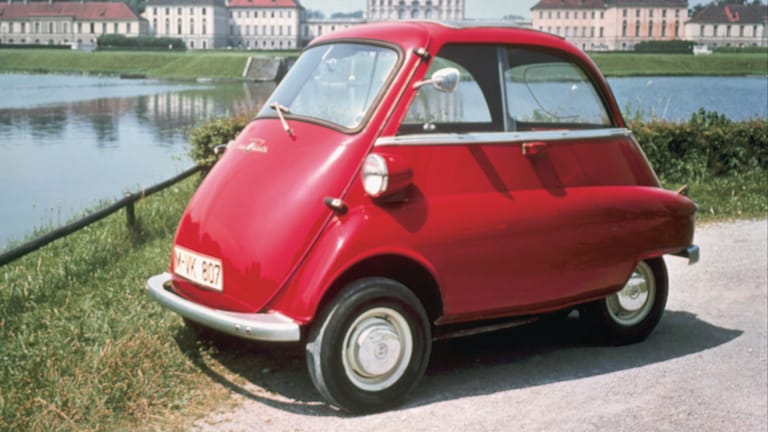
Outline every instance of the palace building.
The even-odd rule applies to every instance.
[[[7,45],[27,44],[44,45],[87,45],[94,46],[99,35],[116,33],[128,36],[138,36],[146,33],[146,23],[138,17],[123,3],[93,2],[31,2],[10,0],[6,3],[0,4],[0,44]]]
[[[727,5],[721,6],[711,5],[700,11],[685,24],[685,33],[686,39],[712,48],[721,47],[733,47],[768,46],[768,35],[765,30],[768,25],[768,5]]]

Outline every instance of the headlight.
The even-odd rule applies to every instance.
[[[363,185],[365,192],[370,196],[374,198],[378,197],[386,192],[388,185],[388,180],[389,174],[387,164],[384,158],[378,154],[372,153],[367,156],[364,162],[362,173]]]

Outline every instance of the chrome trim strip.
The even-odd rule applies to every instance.
[[[375,143],[375,147],[386,146],[415,146],[438,145],[467,145],[490,144],[503,144],[534,141],[551,141],[595,139],[628,136],[632,134],[630,130],[625,128],[611,128],[609,129],[567,130],[559,131],[504,132],[468,133],[464,134],[454,133],[418,134],[389,137],[379,137]]]
[[[232,335],[246,339],[264,341],[291,342],[300,341],[300,325],[286,316],[276,313],[238,313],[212,309],[187,300],[181,297],[167,288],[171,278],[171,274],[166,272],[149,278],[147,282],[147,288],[151,297],[166,308],[184,317],[207,327]]]
[[[699,246],[694,244],[689,247],[678,252],[673,254],[673,255],[685,258],[688,258],[689,262],[688,265],[692,265],[697,263],[700,258],[700,250]]]

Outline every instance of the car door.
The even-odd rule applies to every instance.
[[[625,162],[627,130],[616,128],[599,95],[584,72],[577,66],[557,56],[535,50],[487,45],[445,45],[433,61],[430,72],[443,67],[458,67],[462,78],[457,92],[444,95],[425,85],[414,98],[397,137],[390,141],[413,168],[416,196],[410,202],[421,201],[427,213],[417,241],[436,271],[444,298],[445,322],[539,311],[607,289],[622,281],[627,263],[602,251],[615,238],[616,224],[606,223],[603,199],[594,194],[593,186],[636,183],[637,177]]]

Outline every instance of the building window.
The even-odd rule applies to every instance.
[[[564,35],[566,38],[569,37],[570,33],[570,28],[566,26],[565,29],[565,35]]]
[[[180,15],[182,14],[182,8],[178,7],[180,8],[177,8],[177,14]]]
[[[194,15],[194,10],[195,12],[194,8],[190,7],[189,12],[190,15]]]
[[[654,15],[654,9],[650,9],[649,12],[649,17],[653,17]]]
[[[165,14],[168,15],[170,14],[170,10],[169,8],[165,8]]]
[[[170,34],[170,22],[168,18],[166,18],[165,21],[165,33],[166,35]]]
[[[667,25],[666,21],[662,21],[661,34],[662,38],[666,37],[666,29]]]
[[[569,19],[570,17],[570,13],[571,12],[567,11],[565,13],[565,19]]]
[[[203,35],[207,34],[207,27],[206,20],[207,19],[203,18],[202,23],[202,33]],[[202,47],[205,48],[205,45]],[[204,8],[203,10],[205,10]]]
[[[628,15],[628,11],[627,9],[623,9],[622,14],[623,17],[627,17]]]
[[[157,9],[155,6],[153,9],[153,15],[157,15]]]
[[[635,24],[635,37],[639,37],[640,35],[640,21],[636,21]]]
[[[653,20],[649,21],[648,30],[648,36],[651,37],[653,36]]]
[[[202,15],[206,15],[207,8],[203,8],[202,11]]]
[[[729,24],[726,28],[726,35],[727,37],[731,37],[731,32],[732,26],[730,25]]]
[[[49,23],[49,33],[54,33],[54,25],[53,23]],[[730,29],[729,30],[730,32]]]
[[[114,23],[113,26],[113,33],[117,33],[119,32],[118,29],[118,23]]]
[[[177,20],[177,34],[181,35],[182,33],[182,20],[183,19],[179,18]]]
[[[627,35],[627,22],[625,19],[622,24],[622,37],[626,37]]]
[[[641,15],[641,11],[640,9],[636,9],[635,14],[635,15],[638,19]]]
[[[700,27],[700,36],[704,36],[705,34],[705,27],[706,26],[702,25]]]
[[[740,27],[740,37],[744,37],[744,31],[745,27],[746,26],[742,25]]]
[[[90,25],[90,33],[93,34],[95,33],[95,23],[91,22]]]
[[[665,17],[663,18],[667,17],[667,10],[665,9],[663,10],[662,11],[662,17]]]
[[[190,18],[189,25],[189,33],[190,35],[194,35],[194,19]]]
[[[718,36],[718,25],[714,25],[713,28],[713,36]]]

